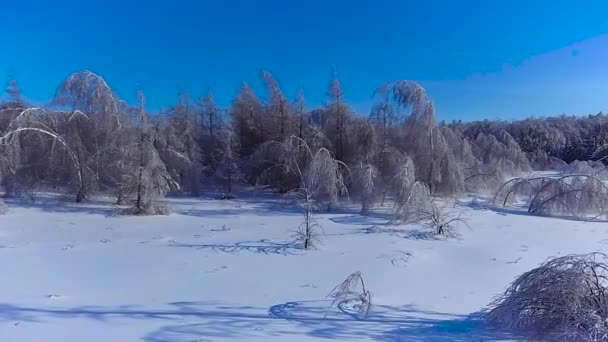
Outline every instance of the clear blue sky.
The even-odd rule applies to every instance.
[[[132,102],[139,83],[145,91],[152,110],[174,103],[178,92],[185,91],[198,98],[211,88],[220,103],[227,106],[244,80],[257,90],[262,88],[259,72],[264,69],[271,71],[291,98],[302,85],[310,106],[319,106],[323,101],[334,64],[337,68],[348,100],[357,110],[364,112],[369,108],[371,92],[383,82],[398,79],[417,80],[425,86],[436,103],[439,117],[444,119],[512,118],[563,113],[580,114],[608,109],[608,41],[608,1],[535,0],[423,1],[393,0],[361,1],[331,0],[291,1],[287,0],[161,1],[126,0],[118,1],[30,1],[0,0],[0,29],[2,33],[0,55],[0,76],[15,73],[26,97],[40,101],[50,99],[59,83],[73,72],[88,69],[104,77],[121,97]]]

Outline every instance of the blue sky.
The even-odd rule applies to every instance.
[[[585,114],[608,109],[608,1],[499,1],[409,1],[403,0],[267,1],[152,1],[134,0],[112,1],[18,1],[0,0],[1,21],[0,76],[15,74],[26,97],[38,101],[50,99],[59,83],[73,72],[88,69],[104,77],[120,97],[132,102],[139,86],[146,92],[148,104],[153,111],[174,103],[178,93],[186,91],[196,98],[212,89],[219,103],[227,106],[244,80],[261,91],[260,70],[269,70],[279,80],[285,93],[292,98],[301,86],[311,107],[322,105],[334,64],[343,84],[347,100],[363,115],[369,109],[371,92],[384,81],[408,79],[420,82],[435,100],[439,119],[519,118],[532,115]]]

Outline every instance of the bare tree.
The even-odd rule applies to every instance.
[[[193,196],[200,196],[201,176],[203,171],[201,146],[198,138],[194,111],[187,95],[188,94],[181,94],[179,103],[171,109],[166,119],[160,116],[155,117],[155,131],[154,144],[168,172],[172,178],[177,180],[182,191],[187,192]],[[208,140],[203,144],[204,148],[214,151],[218,148],[214,138],[214,141]],[[217,167],[214,162],[213,168]]]

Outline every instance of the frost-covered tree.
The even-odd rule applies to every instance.
[[[266,123],[264,117],[262,104],[251,88],[247,84],[243,84],[232,104],[229,110],[231,121],[232,129],[238,142],[240,149],[239,154],[242,158],[246,158],[252,155],[262,143],[266,142],[268,137]],[[253,174],[249,174],[250,180],[255,178]]]
[[[68,172],[76,182],[71,184],[74,191],[76,203],[85,199],[88,184],[90,175],[85,173],[85,169],[78,154],[71,144],[69,144],[64,135],[57,131],[55,123],[55,116],[50,115],[44,110],[40,108],[28,108],[22,110],[18,116],[12,120],[10,125],[0,138],[0,145],[9,146],[8,149],[12,150],[13,154],[5,154],[5,157],[23,160],[32,155],[24,156],[22,152],[27,151],[27,147],[42,146],[37,152],[43,155],[49,150],[51,157],[54,151],[59,150],[65,158],[65,162],[61,164],[69,167],[57,170],[54,170],[56,174],[60,172]],[[39,154],[37,159],[43,159]]]
[[[265,105],[266,118],[268,119],[269,123],[270,139],[280,141],[291,135],[293,129],[291,115],[291,107],[288,100],[284,96],[276,79],[267,71],[262,71],[262,77],[266,86],[267,99]]]
[[[242,179],[241,168],[241,162],[238,153],[239,149],[238,142],[235,138],[233,132],[230,130],[226,130],[222,135],[219,141],[219,150],[221,157],[215,172],[215,178],[219,180],[224,186],[225,191],[224,198],[228,199],[233,197],[233,191],[234,185]]]
[[[115,95],[103,78],[89,71],[82,71],[73,74],[69,77],[61,84],[53,101],[54,105],[60,106],[72,111],[78,110],[85,113],[100,113],[109,117],[115,116],[119,109],[120,103]]]
[[[135,128],[134,143],[131,147],[125,150],[126,155],[125,158],[130,165],[123,176],[121,185],[125,195],[133,199],[134,202],[132,207],[124,211],[125,214],[144,215],[150,215],[163,214],[167,213],[167,209],[158,202],[172,188],[179,188],[179,184],[172,179],[160,157],[158,152],[155,146],[156,132],[154,128],[150,123],[149,117],[145,110],[143,92],[138,92],[138,106],[135,113],[137,124]]]
[[[403,222],[417,220],[421,212],[429,207],[431,199],[431,192],[426,184],[415,179],[415,168],[414,163],[410,158],[405,158],[401,164],[394,178],[393,186],[397,191],[395,199],[395,220]]]
[[[297,231],[296,236],[305,249],[313,247],[318,237],[318,225],[312,218],[312,214],[315,209],[322,207],[331,208],[336,206],[340,195],[346,192],[346,188],[342,171],[348,168],[333,156],[330,151],[324,148],[313,149],[304,141],[292,135],[283,142],[270,141],[259,147],[259,155],[273,158],[267,161],[270,166],[262,173],[261,177],[265,177],[269,173],[279,169],[279,175],[283,177],[294,177],[297,181],[297,186],[287,192],[287,197],[294,199],[304,210],[304,221]]]
[[[324,110],[324,117],[322,126],[324,134],[328,138],[332,145],[332,149],[337,159],[343,162],[351,161],[352,158],[349,147],[349,129],[351,121],[352,110],[344,100],[344,93],[336,72],[334,72],[333,77],[328,90],[327,96],[328,102]]]
[[[201,167],[204,175],[210,180],[216,172],[221,159],[222,140],[226,130],[230,128],[225,126],[224,118],[222,116],[222,111],[217,105],[211,91],[206,96],[200,100],[199,124],[196,125],[194,132],[195,139],[197,140],[202,154]]]
[[[180,186],[180,189],[194,196],[198,196],[200,192],[201,177],[203,168],[201,147],[197,141],[195,115],[194,111],[188,97],[185,94],[180,97],[179,103],[169,111],[166,120],[157,120],[158,133],[155,139],[155,146],[159,154],[172,178],[177,180]],[[215,146],[204,146],[207,148],[215,148]]]
[[[300,139],[305,141],[309,141],[310,129],[308,123],[304,93],[302,89],[300,89],[292,106],[292,112],[295,117],[295,127],[294,134]]]
[[[416,179],[420,180],[427,184],[432,194],[439,192],[451,194],[461,192],[464,187],[464,181],[461,162],[456,160],[453,151],[454,147],[450,147],[435,123],[435,112],[434,105],[427,96],[426,92],[419,84],[409,81],[396,81],[384,85],[377,89],[376,94],[384,99],[389,98],[388,105],[395,107],[394,111],[410,110],[410,113],[406,120],[403,133],[404,137],[400,147],[412,157],[416,166]]]
[[[378,196],[377,187],[377,183],[380,175],[374,165],[361,162],[359,164],[351,168],[352,174],[352,184],[353,182],[351,193],[353,197],[361,202],[361,213],[366,214],[374,204]]]

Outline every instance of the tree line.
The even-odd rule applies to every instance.
[[[383,84],[374,92],[374,105],[367,115],[357,114],[346,101],[339,79],[335,73],[328,86],[326,104],[321,108],[308,110],[302,90],[292,101],[283,93],[278,82],[268,71],[260,74],[266,89],[262,97],[244,83],[228,108],[219,108],[211,92],[197,101],[182,93],[175,105],[157,115],[151,115],[146,109],[146,96],[140,91],[135,105],[130,105],[119,99],[102,78],[88,71],[74,73],[60,85],[52,102],[42,107],[33,107],[24,100],[15,80],[11,80],[0,107],[0,180],[5,196],[15,196],[35,190],[50,189],[71,195],[76,202],[85,201],[96,193],[112,194],[118,204],[133,204],[127,212],[137,214],[156,214],[165,212],[157,201],[170,191],[199,196],[204,185],[222,186],[226,197],[231,197],[235,184],[249,184],[269,187],[283,193],[297,192],[306,187],[305,194],[327,208],[335,206],[340,198],[347,197],[360,202],[363,212],[383,203],[388,197],[395,200],[404,216],[409,205],[421,196],[452,195],[491,188],[507,176],[535,169],[557,167],[578,159],[591,159],[596,148],[606,143],[605,116],[540,118],[510,122],[496,121],[437,123],[434,105],[423,88],[414,82],[404,80]]]

